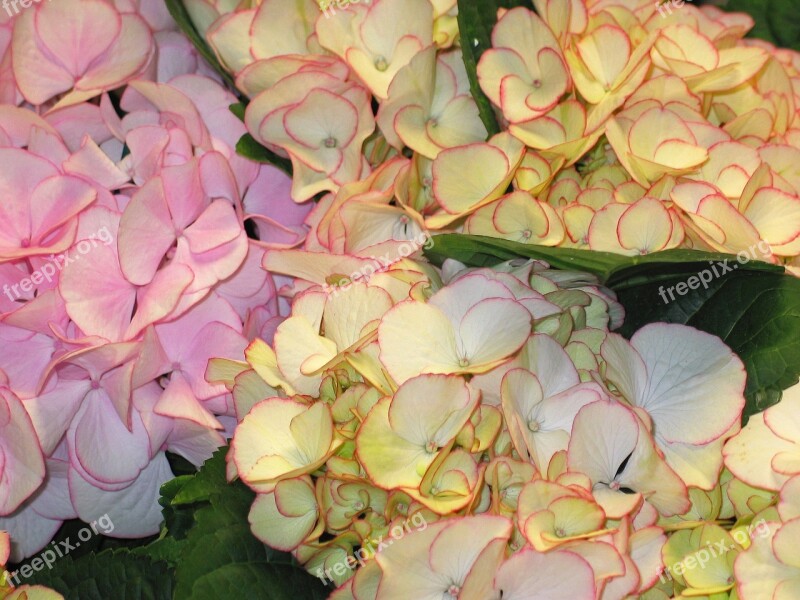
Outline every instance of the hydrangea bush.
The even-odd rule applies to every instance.
[[[757,600],[800,596],[798,477],[800,330],[800,74],[795,7],[731,0],[732,13],[708,4],[620,0],[389,0],[322,2],[312,0],[61,0],[30,5],[8,3],[0,13],[0,179],[0,286],[0,566],[0,599],[289,597],[376,600],[419,598],[460,600],[681,598]],[[41,557],[102,516],[114,526],[43,570]]]

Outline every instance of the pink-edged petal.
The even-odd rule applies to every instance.
[[[49,519],[41,516],[29,505],[25,505],[14,513],[4,516],[0,516],[0,529],[8,532],[12,538],[10,560],[18,563],[31,556],[46,546],[54,537],[62,524],[61,520]]]
[[[101,390],[89,392],[74,421],[67,434],[70,452],[74,466],[79,465],[88,474],[99,481],[113,485],[134,480],[150,461],[150,452],[149,439],[140,417],[135,413],[132,420],[133,430],[129,431],[121,420],[109,396]]]
[[[746,375],[743,364],[719,338],[687,326],[672,324],[651,324],[639,330],[631,340],[631,344],[641,358],[647,371],[647,382],[638,381],[642,386],[634,390],[635,396],[627,399],[648,412],[656,424],[656,435],[668,441],[696,444],[709,443],[727,431],[740,417],[745,400],[743,395]],[[634,367],[638,373],[639,367],[619,362],[608,353],[609,377],[612,382],[629,379],[628,370]],[[603,347],[624,344],[612,333]]]
[[[133,482],[125,488],[115,491],[105,491],[92,485],[82,478],[78,472],[71,468],[69,475],[70,494],[79,516],[84,521],[90,523],[105,516],[113,525],[104,535],[119,538],[138,538],[156,534],[162,521],[161,511],[158,502],[161,486],[174,477],[164,453],[159,453],[141,472]]]
[[[151,281],[166,253],[175,242],[176,234],[160,179],[156,179],[139,189],[127,206],[120,220],[118,245],[120,266],[127,280],[136,285],[145,285]]]
[[[31,420],[20,400],[7,389],[0,388],[0,514],[8,514],[14,511],[43,483],[45,475],[45,462]]]
[[[594,572],[588,562],[579,555],[566,551],[556,551],[544,554],[529,547],[513,555],[502,564],[496,575],[494,584],[495,592],[501,596],[503,600],[570,600],[595,598],[596,593]],[[569,573],[569,577],[564,577],[564,573]]]

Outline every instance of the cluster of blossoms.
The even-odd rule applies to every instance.
[[[328,252],[357,251],[402,217],[432,232],[460,231],[543,245],[582,248],[633,255],[680,247],[739,253],[759,245],[758,258],[800,269],[800,182],[794,166],[800,158],[800,54],[743,37],[753,24],[751,17],[688,4],[664,17],[652,0],[534,0],[538,15],[523,7],[502,12],[488,49],[476,65],[480,87],[493,105],[501,131],[489,139],[472,96],[462,58],[456,29],[454,0],[386,0],[352,4],[323,18],[313,1],[266,0],[255,7],[224,12],[228,3],[190,0],[186,3],[224,64],[235,74],[238,88],[252,99],[247,112],[247,129],[261,143],[293,162],[293,196],[298,202],[324,191],[323,210],[337,226],[312,240]],[[406,168],[403,192],[393,204],[383,195],[345,186],[395,158]]]
[[[752,513],[767,524],[766,535],[755,537],[752,546],[737,559],[734,565],[734,575],[739,584],[739,595],[743,600],[761,598],[792,598],[800,595],[800,547],[797,540],[800,535],[800,418],[800,384],[785,391],[781,402],[760,414],[752,416],[745,427],[725,445],[724,452],[726,466],[735,477],[728,486],[738,485],[739,510]]]
[[[0,342],[14,350],[0,355],[0,563],[17,562],[44,547],[66,519],[112,518],[115,537],[144,537],[160,529],[159,487],[172,477],[167,451],[200,465],[232,435],[227,471],[258,493],[249,515],[253,533],[271,547],[291,552],[309,572],[337,582],[336,600],[412,598],[513,599],[791,598],[800,595],[800,555],[792,541],[800,530],[798,390],[741,428],[746,373],[741,362],[719,339],[683,325],[649,324],[628,341],[613,332],[624,316],[613,294],[590,277],[523,260],[475,271],[449,261],[440,271],[420,259],[420,249],[435,233],[464,232],[536,244],[638,254],[678,247],[752,253],[800,273],[800,55],[743,37],[753,24],[750,17],[687,4],[664,18],[652,0],[534,0],[535,9],[503,10],[477,66],[477,82],[491,105],[497,131],[473,98],[461,48],[477,42],[459,37],[456,0],[372,0],[323,14],[314,0],[183,0],[192,21],[236,82],[231,91],[176,28],[161,0],[56,0],[0,17],[0,221]],[[235,154],[246,133],[292,166],[292,176]],[[57,598],[43,589],[9,590],[0,578],[0,597]],[[243,123],[228,106],[247,100]]]
[[[228,385],[241,419],[228,454],[229,478],[238,477],[258,493],[249,517],[253,532],[267,544],[292,553],[312,573],[330,578],[340,585],[333,598],[623,598],[645,593],[659,583],[668,549],[667,532],[703,524],[710,494],[719,496],[724,442],[739,431],[746,371],[739,359],[717,338],[682,325],[653,324],[642,329],[629,341],[608,330],[619,325],[622,311],[611,294],[581,274],[551,270],[541,263],[519,259],[491,269],[465,269],[459,263],[445,263],[442,273],[407,259],[334,295],[314,283],[295,298],[291,314],[277,329],[272,347],[259,340],[247,347],[246,362],[212,359],[209,375]],[[369,555],[363,550],[412,519],[427,524]],[[735,516],[718,503],[710,522]]]
[[[740,361],[716,339],[685,327],[650,325],[628,342],[609,332],[621,318],[611,297],[586,282],[530,264],[464,274],[450,264],[443,275],[407,258],[409,244],[438,233],[461,232],[539,244],[637,255],[678,247],[742,253],[800,271],[800,183],[794,165],[800,153],[800,55],[743,37],[754,24],[750,17],[687,4],[665,16],[651,0],[533,0],[538,15],[522,7],[502,12],[477,67],[479,86],[492,104],[500,132],[489,131],[470,92],[461,49],[454,0],[388,0],[349,4],[323,16],[312,0],[267,0],[252,4],[186,0],[196,24],[249,100],[244,123],[254,139],[293,164],[292,199],[317,199],[302,250],[269,251],[264,267],[300,279],[291,316],[278,330],[272,346],[256,341],[246,351],[247,362],[216,361],[213,382],[227,385],[241,418],[229,457],[230,471],[259,493],[250,515],[254,533],[271,546],[292,552],[311,572],[340,583],[336,598],[665,598],[684,595],[752,600],[796,592],[795,553],[771,542],[791,539],[792,511],[775,495],[781,486],[750,475],[791,471],[789,456],[778,466],[737,467],[734,450],[761,422],[758,417],[739,435],[745,374]],[[420,514],[428,525],[365,560],[364,548]],[[766,426],[756,430],[777,445],[791,438]],[[772,411],[790,411],[787,399]]]
[[[225,89],[176,27],[161,1],[60,0],[37,4],[3,23],[0,136],[2,206],[0,213],[0,411],[0,529],[11,533],[11,560],[16,563],[47,545],[64,521],[79,518],[89,523],[107,512],[116,524],[113,536],[135,539],[157,533],[160,525],[159,487],[173,477],[165,452],[170,451],[199,466],[228,438],[236,421],[232,398],[223,385],[209,385],[204,376],[210,356],[240,357],[252,338],[270,339],[288,305],[279,295],[291,280],[266,274],[260,264],[266,249],[302,243],[309,206],[297,205],[290,196],[291,179],[273,166],[263,166],[236,155],[234,147],[246,128],[228,109],[237,97]],[[4,537],[0,559],[8,556],[8,540]]]

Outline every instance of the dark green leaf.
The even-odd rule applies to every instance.
[[[182,456],[170,452],[166,452],[165,455],[170,465],[170,469],[175,476],[189,475],[193,475],[197,473],[197,467]]]
[[[21,583],[46,586],[56,590],[69,600],[172,600],[173,596],[172,578],[167,563],[153,560],[145,556],[137,556],[126,550],[117,550],[88,555],[75,560],[70,554],[57,560],[51,569],[45,569],[36,573],[30,578]]]
[[[458,21],[463,59],[470,84],[470,91],[478,107],[481,119],[490,137],[500,131],[494,110],[489,100],[480,88],[477,75],[477,64],[483,52],[491,47],[491,32],[497,20],[497,0],[458,0]]]
[[[216,71],[217,71],[226,83],[233,90],[235,90],[235,84],[233,79],[227,71],[219,62],[213,51],[206,41],[199,33],[192,22],[189,14],[183,4],[182,0],[164,0],[170,14],[177,24],[180,29],[192,43],[204,60]]]
[[[183,542],[176,570],[175,600],[199,600],[225,598],[258,598],[278,600],[300,598],[313,600],[326,598],[328,591],[319,580],[308,574],[296,564],[292,556],[268,548],[252,535],[247,518],[255,494],[239,481],[230,484],[226,482],[225,459],[226,449],[221,449],[205,464],[194,481],[183,484],[174,494],[170,503],[171,507],[195,506],[194,524]]]
[[[434,264],[441,265],[445,258],[452,258],[470,266],[488,266],[518,257],[532,258],[547,261],[553,268],[587,272],[597,276],[603,283],[615,289],[636,284],[642,278],[648,279],[662,277],[668,279],[684,275],[688,277],[694,274],[711,260],[736,260],[732,255],[676,249],[640,256],[631,257],[605,252],[565,248],[556,248],[526,244],[491,237],[451,234],[433,237],[433,246],[425,253]],[[758,262],[750,262],[742,267],[748,270],[760,270],[782,273],[783,268]]]
[[[755,27],[748,33],[748,37],[763,39],[777,45],[800,50],[800,7],[795,0],[731,0],[723,7],[727,10],[747,13],[755,20]]]
[[[259,143],[248,133],[241,137],[236,146],[236,153],[256,162],[270,164],[282,169],[287,175],[292,176],[292,166],[290,160],[279,156]]]
[[[172,501],[182,488],[194,479],[192,476],[182,476],[166,482],[161,488],[161,497],[158,502],[163,506],[162,513],[164,517],[164,526],[172,539],[183,539],[194,524],[193,511],[184,507],[179,505],[173,506]]]
[[[238,102],[229,106],[229,110],[238,118],[244,123],[245,116],[246,104],[242,102]]]
[[[800,8],[795,0],[770,0],[768,3],[768,9],[766,13],[767,18],[767,22],[779,46],[787,47],[796,49],[800,49]]]
[[[139,556],[146,556],[153,560],[166,562],[173,570],[180,561],[184,546],[183,541],[174,537],[164,537],[145,546],[139,546],[130,550],[131,554]]]

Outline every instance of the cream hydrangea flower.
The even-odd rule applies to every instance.
[[[411,597],[423,600],[440,600],[444,598],[491,598],[495,574],[503,559],[506,544],[512,529],[512,523],[506,518],[488,515],[482,515],[438,522],[428,525],[423,531],[416,531],[393,544],[377,555],[376,560],[382,572],[376,595],[381,600],[406,600]]]
[[[784,392],[781,401],[763,412],[751,416],[746,426],[725,444],[723,451],[726,466],[736,477],[749,485],[767,490],[778,491],[793,476],[800,473],[800,420],[797,413],[800,408],[800,384],[797,384]]]
[[[548,246],[558,246],[564,238],[565,230],[561,220],[553,207],[548,203],[536,200],[529,193],[522,191],[514,191],[492,203],[481,207],[468,218],[464,226],[465,232],[476,235],[482,235],[526,243]]]
[[[765,535],[754,535],[750,546],[746,551],[739,554],[734,565],[738,595],[741,600],[759,600],[763,598],[788,599],[797,597],[800,592],[800,549],[796,541],[800,535],[800,518],[796,518],[784,523],[770,521],[765,523]]]
[[[397,305],[382,318],[378,331],[378,337],[381,350],[381,360],[395,381],[401,383],[420,373],[483,373],[497,366],[520,348],[531,333],[532,315],[508,287],[479,273],[475,273],[462,278],[432,296],[427,303],[410,300]]]
[[[643,499],[650,503],[665,517],[685,512],[690,506],[685,485],[659,454],[647,429],[635,413],[618,402],[601,400],[584,406],[575,417],[567,455],[569,469],[587,475],[591,481],[593,494],[598,503],[610,518],[620,518],[637,509]]]
[[[442,228],[503,196],[525,154],[525,145],[509,134],[505,132],[493,136],[487,143],[475,143],[445,150],[439,153],[432,167],[432,192],[442,211],[426,218],[426,225],[433,229]],[[465,172],[463,168],[464,163],[474,166]]]
[[[428,470],[438,467],[446,457],[457,435],[467,422],[477,405],[479,396],[459,376],[425,375],[417,376],[403,383],[392,398],[384,398],[371,409],[361,426],[356,441],[358,458],[373,482],[386,489],[399,488],[419,489]]]
[[[240,478],[256,491],[272,492],[278,482],[312,472],[325,462],[343,441],[335,437],[330,407],[323,403],[305,404],[299,400],[275,397],[267,399],[256,405],[238,426],[232,442],[228,460],[233,462]]]
[[[591,383],[578,384],[554,395],[546,395],[536,375],[524,369],[513,369],[504,376],[501,389],[501,396],[504,417],[513,443],[519,455],[531,461],[540,472],[545,472],[554,454],[567,448],[574,419],[579,410],[589,403],[604,399],[605,395],[603,391],[597,384]],[[562,351],[563,357],[568,359]]]
[[[492,47],[482,55],[478,65],[478,75],[482,90],[500,108],[508,121],[515,123],[542,116],[555,106],[571,85],[571,79],[560,47],[552,32],[541,18],[526,8],[518,7],[506,12],[492,31]]]
[[[251,507],[248,518],[253,534],[269,546],[284,551],[291,551],[311,538],[318,537],[323,531],[323,522],[318,520],[320,512],[311,478],[307,476],[280,480],[271,492],[259,494]]]
[[[607,365],[606,375],[626,400],[646,414],[645,418],[652,421],[655,439],[667,462],[688,484],[709,490],[716,485],[722,465],[721,447],[733,428],[737,428],[745,402],[744,391],[746,374],[743,363],[718,338],[686,326],[659,324],[651,324],[639,330],[628,342],[616,334],[609,334],[603,344],[602,353]]]
[[[369,170],[361,153],[362,144],[373,131],[375,124],[366,89],[355,83],[344,81],[330,72],[308,70],[289,75],[256,96],[248,106],[245,117],[245,123],[256,139],[268,146],[281,148],[291,158],[294,172],[292,193],[294,200],[303,201],[323,190],[335,191],[343,184],[359,178]]]
[[[421,51],[404,67],[398,72],[388,90],[388,99],[381,104],[377,117],[377,122],[389,143],[401,149],[404,145],[430,159],[434,159],[442,150],[485,140],[486,130],[480,119],[477,107],[469,91],[469,84],[460,49],[437,56],[435,47],[431,46]]]
[[[540,479],[525,485],[519,495],[517,512],[518,526],[530,544],[538,551],[545,552],[578,539],[588,538],[604,534],[603,527],[606,521],[606,514],[593,498],[589,488],[574,484],[568,486]]]
[[[388,96],[390,84],[400,69],[409,63],[414,56],[433,42],[433,8],[429,0],[382,0],[371,4],[352,4],[335,18],[317,20],[316,30],[320,45],[343,59],[377,98],[384,99]]]

